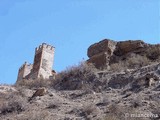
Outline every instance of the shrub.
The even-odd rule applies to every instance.
[[[132,55],[128,56],[128,58],[122,61],[117,62],[119,63],[114,63],[110,65],[110,70],[115,71],[123,71],[127,69],[132,69],[137,68],[148,65],[150,64],[150,60],[145,56],[143,56],[136,54],[130,54]]]
[[[142,118],[137,118],[133,117],[133,118],[129,115],[136,113],[137,113],[136,109],[132,108],[133,107],[121,106],[116,104],[112,104],[108,106],[107,107],[107,111],[106,116],[104,120],[145,120]]]
[[[126,61],[126,65],[127,64],[129,68],[133,68],[140,67],[144,66],[149,65],[150,62],[149,61],[147,57],[146,56],[142,56],[137,54],[132,54],[134,55],[127,59],[129,60]]]
[[[132,105],[130,105],[134,108],[141,107],[142,105],[142,100],[143,100],[142,96],[134,94],[136,95],[134,96],[132,101],[131,102]]]
[[[19,116],[19,120],[52,120],[53,118],[54,117],[50,115],[52,114],[48,111],[44,110],[41,110],[37,111],[30,111],[26,112],[26,114],[22,116]]]
[[[86,118],[86,119],[90,119],[94,116],[98,116],[99,113],[100,115],[100,111],[98,107],[97,108],[94,104],[90,104],[88,105],[84,105],[82,111],[80,115]]]
[[[147,52],[147,57],[151,60],[155,61],[159,59],[160,57],[160,45],[154,45],[156,46],[152,46],[148,48],[146,54]]]
[[[86,62],[82,62],[78,65],[72,66],[61,72],[57,74],[56,78],[57,79],[53,81],[53,84],[54,88],[59,89],[73,89],[71,90],[78,89],[82,89],[89,88],[95,86],[92,84],[98,84],[95,82],[99,82],[96,79],[96,74],[95,76],[96,69],[93,65],[85,63]]]
[[[115,71],[123,71],[127,69],[127,67],[125,63],[126,62],[119,61],[121,62],[111,64],[110,66],[110,70]]]
[[[5,115],[5,114],[14,112],[18,112],[18,113],[23,111],[22,104],[20,102],[12,101],[14,102],[10,102],[3,104],[1,107],[1,111],[0,109],[1,113],[1,114]]]
[[[0,114],[3,115],[10,113],[17,112],[15,113],[19,113],[23,111],[24,111],[26,103],[25,105],[25,101],[23,97],[18,94],[14,93],[10,93],[12,94],[6,95],[4,99],[6,100],[0,103]]]
[[[16,82],[15,86],[20,87],[34,88],[45,87],[49,87],[51,83],[51,80],[40,78],[38,79],[24,79]]]

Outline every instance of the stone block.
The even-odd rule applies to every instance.
[[[130,40],[126,41],[122,41],[117,43],[116,53],[120,55],[127,54],[125,53],[131,52],[140,48],[142,48],[146,45],[145,44],[143,41],[139,40],[133,41],[134,40]]]
[[[103,52],[101,53],[100,53],[91,57],[88,61],[88,62],[93,64],[95,67],[101,69],[99,68],[103,68],[107,66],[109,59],[109,54],[108,56],[107,52]]]
[[[112,40],[106,39],[105,39],[101,41],[92,45],[88,48],[88,50],[87,54],[89,58],[100,53],[105,52],[106,52],[111,55],[113,52],[116,46],[116,43],[118,43]]]

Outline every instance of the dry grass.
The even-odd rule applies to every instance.
[[[119,61],[121,62],[115,63],[110,65],[110,70],[113,71],[123,71],[127,69],[127,67],[125,63],[126,62]]]
[[[138,113],[136,112],[138,111],[134,108],[130,107],[126,107],[114,104],[110,104],[112,105],[107,106],[107,111],[108,109],[106,116],[104,120],[147,120],[145,118],[139,117],[141,118],[137,117],[133,117],[130,115]]]
[[[48,120],[53,119],[49,116],[52,114],[48,111],[44,110],[39,110],[37,111],[27,112],[26,114],[22,116],[19,120]]]
[[[94,81],[96,77],[95,72],[97,70],[93,65],[85,63],[86,62],[82,62],[78,65],[76,65],[69,67],[65,70],[61,72],[56,75],[56,79],[54,80],[49,80],[41,78],[32,80],[33,79],[24,79],[16,82],[15,86],[18,87],[25,87],[30,89],[32,88],[47,87],[51,87],[51,86],[57,89],[58,87],[62,87],[59,89],[80,89],[90,87],[85,85],[88,84]]]
[[[110,70],[115,71],[123,71],[129,69],[133,69],[142,67],[150,64],[151,62],[146,56],[142,56],[137,54],[131,54],[133,55],[129,55],[131,56],[129,57],[125,60],[119,61],[118,63],[114,63],[110,65]]]
[[[51,84],[51,80],[40,78],[39,79],[35,79],[34,80],[32,79],[31,79],[27,80],[29,79],[24,79],[16,82],[15,86],[18,87],[25,87],[30,89],[33,88],[45,87],[49,87]]]
[[[153,46],[149,47],[149,49],[147,49],[147,50],[146,54],[147,52],[147,56],[150,60],[154,61],[157,61],[160,57],[160,45],[157,45]]]
[[[91,104],[88,104],[84,105],[82,111],[81,115],[86,119],[90,119],[94,117],[92,116],[98,116],[100,113],[100,111],[98,107],[93,104],[89,103]]]
[[[26,99],[22,97],[19,93],[13,92],[15,93],[5,94],[3,99],[4,100],[0,102],[0,116],[5,115],[11,113],[19,113],[25,110],[26,103]]]
[[[142,107],[143,103],[142,105],[143,97],[139,95],[134,95],[133,100],[132,99],[131,104],[132,108],[135,108]]]
[[[129,68],[136,68],[137,67],[138,68],[144,66],[151,64],[150,63],[149,59],[145,56],[141,56],[141,55],[134,54],[132,57],[128,58],[127,62],[126,60],[127,63],[125,64],[127,64]]]
[[[84,62],[82,62],[78,65],[72,66],[61,72],[57,74],[56,78],[57,79],[53,81],[53,84],[54,88],[59,89],[70,90],[68,89],[72,90],[79,89],[91,88],[95,85],[92,84],[97,84],[98,81],[96,81],[96,77],[95,73],[97,69],[92,65],[88,64]]]

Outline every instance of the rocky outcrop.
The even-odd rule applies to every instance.
[[[96,68],[100,69],[104,69],[109,68],[111,64],[127,61],[127,60],[131,62],[131,63],[128,64],[131,66],[135,59],[135,64],[140,61],[139,65],[136,66],[143,66],[149,63],[143,63],[147,61],[150,62],[157,61],[157,59],[160,59],[160,45],[151,45],[146,43],[141,40],[133,40],[121,41],[117,42],[109,39],[105,39],[101,41],[90,46],[87,53],[88,57],[89,57],[88,62],[94,64]],[[129,60],[128,59],[132,57],[134,57],[133,61]],[[137,60],[134,58],[137,57]],[[122,63],[125,64],[127,63]],[[143,60],[144,58],[144,62]]]
[[[88,57],[93,57],[95,55],[100,54],[105,52],[109,55],[112,55],[114,50],[115,50],[115,49],[117,42],[113,41],[114,40],[105,39],[101,41],[92,45],[88,48],[88,54],[87,52]]]
[[[30,100],[35,97],[40,96],[44,96],[47,92],[46,88],[42,87],[42,88],[37,89],[35,93],[34,93],[30,99]]]
[[[121,55],[131,52],[138,50],[145,47],[147,45],[141,40],[132,41],[134,40],[128,40],[130,41],[126,41],[118,42],[116,47],[116,51],[114,51],[118,54],[116,55]]]
[[[96,43],[92,45],[88,48],[88,52],[87,54],[90,59],[89,58],[88,62],[92,63],[98,68],[99,68],[103,67],[107,65],[110,58],[113,54],[114,51],[116,47],[117,42],[113,41],[114,40],[105,39],[103,40],[98,43]]]
[[[93,63],[94,64],[96,68],[100,68],[105,66],[105,64],[106,66],[108,62],[110,58],[109,59],[110,55],[109,56],[107,52],[103,52],[101,53],[100,53],[91,57],[88,61],[89,63]]]

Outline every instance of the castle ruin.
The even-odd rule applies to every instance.
[[[55,73],[54,69],[53,71],[52,69],[54,57],[54,53],[55,49],[54,47],[45,43],[41,43],[43,44],[41,45],[35,49],[35,52],[34,61],[33,65],[26,62],[21,66],[19,70],[18,75],[17,81],[24,79],[35,79],[40,78],[49,79],[53,77]]]

